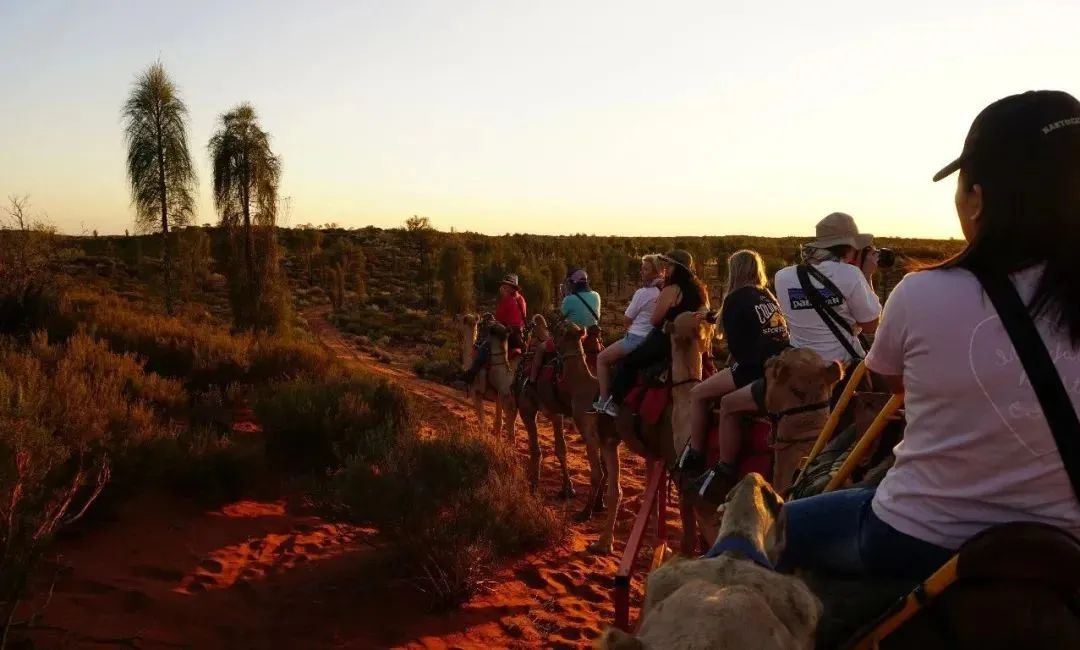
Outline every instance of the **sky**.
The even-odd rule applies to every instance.
[[[961,236],[953,207],[954,180],[931,184],[931,174],[957,155],[973,116],[991,100],[1026,89],[1053,88],[1080,94],[1080,3],[1074,0],[849,1],[536,1],[202,2],[0,0],[0,196],[23,195],[64,232],[120,233],[133,227],[120,109],[135,77],[157,59],[164,64],[190,110],[188,136],[199,179],[196,223],[216,223],[206,146],[220,114],[244,101],[252,102],[283,163],[281,197],[290,197],[286,224],[398,227],[409,215],[427,216],[439,230],[622,235],[811,235],[818,219],[837,209],[853,215],[862,230],[881,235],[944,238]]]

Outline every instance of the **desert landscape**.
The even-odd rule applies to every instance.
[[[225,3],[0,3],[0,504],[0,650],[132,648],[153,650],[597,648],[601,650],[1059,650],[1080,645],[1080,273],[1080,101],[1060,87],[1073,79],[1080,5],[1034,0],[1021,9],[968,1],[879,7],[843,0],[827,3],[526,3],[231,0]]]
[[[18,495],[16,516],[28,526],[72,489],[77,499],[63,517],[67,520],[97,482],[56,470],[76,457],[100,454],[109,478],[79,521],[58,525],[4,568],[27,570],[26,582],[6,598],[12,639],[42,647],[586,647],[612,622],[612,580],[644,487],[643,462],[624,453],[623,498],[617,521],[615,555],[589,554],[600,521],[573,523],[574,500],[562,500],[550,425],[541,418],[542,474],[535,498],[523,480],[528,448],[520,422],[512,443],[479,429],[460,382],[460,345],[451,316],[463,307],[488,305],[505,268],[519,271],[530,303],[551,306],[559,277],[574,260],[587,260],[606,300],[602,317],[611,340],[620,335],[619,316],[632,290],[638,253],[675,246],[675,239],[638,240],[591,237],[486,236],[437,232],[423,221],[392,230],[306,227],[270,231],[282,263],[280,281],[288,302],[278,329],[253,336],[235,328],[229,302],[228,229],[192,226],[172,233],[177,250],[174,316],[165,314],[159,236],[63,237],[40,227],[2,231],[9,243],[29,246],[18,288],[5,302],[5,378],[17,371],[41,391],[39,411],[9,413],[7,423],[49,423],[59,398],[69,419],[77,408],[101,437],[92,441],[72,434],[58,456],[32,457],[38,490],[25,492],[26,477],[5,478],[6,495]],[[683,238],[678,244],[701,252],[707,278],[719,289],[714,255],[753,244],[779,264],[791,241],[756,238]],[[581,436],[570,430],[569,470],[580,495],[589,480]],[[947,253],[949,243],[904,241],[896,244],[925,257]],[[411,493],[371,468],[429,485]],[[137,409],[146,416],[137,432],[115,409]],[[454,304],[453,282],[464,282],[470,303]],[[669,506],[669,542],[678,540],[678,512]],[[634,608],[641,598],[640,576],[632,583]],[[112,394],[91,388],[117,384]],[[646,564],[654,541],[641,551]],[[8,211],[34,209],[20,202]]]

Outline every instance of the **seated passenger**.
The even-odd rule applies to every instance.
[[[522,349],[524,345],[523,333],[526,320],[527,309],[525,300],[519,289],[518,276],[514,274],[508,274],[500,283],[499,295],[494,316],[496,321],[508,328],[507,350]],[[478,350],[471,367],[465,374],[465,380],[468,384],[472,383],[480,369],[485,365],[490,357],[490,348],[486,340],[478,346]]]
[[[803,262],[780,270],[775,277],[776,297],[786,321],[791,347],[814,349],[826,362],[839,361],[846,367],[857,364],[865,354],[858,336],[861,332],[874,333],[882,306],[871,285],[879,254],[872,247],[872,235],[860,234],[853,218],[843,213],[831,213],[816,225],[816,239],[803,247]],[[720,402],[720,423],[721,455],[716,466],[693,482],[692,486],[711,503],[720,503],[736,479],[735,466],[741,434],[740,421],[744,414],[764,411],[764,379],[760,378],[725,395]],[[806,272],[806,281],[827,308],[827,312],[816,309],[803,286],[801,272]],[[700,460],[691,455],[691,465]]]
[[[850,489],[788,502],[781,513],[786,534],[780,565],[787,570],[800,567],[828,574],[883,576],[925,579],[966,540],[988,527],[1014,521],[1046,523],[1080,536],[1080,503],[1063,460],[1031,384],[992,303],[971,271],[1009,279],[1027,306],[1075,408],[1080,406],[1080,343],[1080,268],[1074,259],[1080,242],[1080,102],[1066,93],[1042,91],[1008,97],[991,104],[974,120],[959,158],[934,176],[935,182],[959,170],[954,204],[967,245],[956,257],[906,277],[892,292],[866,365],[884,376],[894,392],[905,396],[907,426],[903,440],[895,448],[895,463],[876,489]]]
[[[576,269],[569,274],[566,281],[568,293],[564,298],[561,305],[561,314],[569,321],[586,330],[591,327],[599,325],[601,302],[601,296],[589,288],[587,272],[583,269]]]
[[[624,314],[625,336],[599,354],[597,358],[596,374],[599,385],[599,397],[593,405],[592,412],[606,412],[610,402],[609,377],[611,364],[622,358],[641,344],[652,329],[652,317],[663,280],[659,268],[659,256],[654,254],[642,257],[640,272],[642,286],[636,290]]]
[[[611,387],[611,398],[604,412],[613,416],[617,414],[617,407],[635,385],[640,371],[649,366],[666,360],[670,362],[671,355],[670,336],[663,331],[664,324],[674,321],[679,314],[708,308],[709,300],[706,287],[694,274],[692,256],[685,250],[677,249],[659,257],[665,284],[658,297],[651,320],[652,328],[644,341],[619,362]]]
[[[765,361],[789,346],[787,326],[776,299],[768,289],[765,263],[756,251],[740,249],[729,257],[725,296],[719,314],[711,312],[703,317],[712,322],[721,321],[729,352],[734,361],[731,366],[706,379],[691,390],[692,409],[689,447],[679,461],[685,477],[697,477],[705,468],[705,439],[711,400],[723,397],[763,377]],[[735,465],[738,459],[742,432],[738,418],[722,415],[720,431],[720,467],[717,471],[735,476]],[[725,403],[721,401],[722,414]]]
[[[595,328],[599,326],[601,299],[598,293],[589,288],[587,272],[582,269],[577,269],[568,274],[566,281],[567,293],[561,305],[561,313],[567,322],[576,324],[584,329]],[[526,384],[535,382],[549,354],[554,353],[554,341],[549,341],[546,346],[537,349],[536,353],[532,360],[532,364]]]

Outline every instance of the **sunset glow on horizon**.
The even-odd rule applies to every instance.
[[[958,153],[972,117],[995,98],[1029,89],[1053,88],[1079,94],[1080,2],[911,2],[874,8],[859,2],[775,3],[380,2],[76,3],[0,1],[5,37],[0,47],[0,196],[29,194],[34,207],[65,232],[121,233],[133,227],[134,212],[125,175],[120,109],[136,75],[160,58],[189,108],[188,138],[199,179],[196,223],[216,223],[206,145],[218,116],[244,101],[252,102],[282,161],[281,197],[291,197],[288,224],[397,227],[410,215],[426,215],[439,230],[622,235],[810,235],[817,219],[837,209],[854,215],[861,229],[883,236],[948,238],[961,236],[952,205],[954,181],[932,184],[930,176]]]

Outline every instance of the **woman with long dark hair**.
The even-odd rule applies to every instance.
[[[955,258],[907,277],[892,291],[866,365],[885,377],[893,393],[904,394],[907,423],[904,438],[895,448],[895,463],[876,489],[851,489],[788,502],[780,515],[787,538],[780,564],[785,568],[802,567],[825,573],[884,575],[923,579],[940,566],[964,541],[993,525],[1017,521],[1047,523],[1080,536],[1080,502],[1039,400],[979,276],[1016,289],[1050,354],[1074,408],[1080,407],[1080,270],[1076,260],[1080,239],[1080,102],[1064,92],[1040,91],[1007,97],[988,106],[974,120],[960,157],[933,177],[935,182],[959,170],[954,204],[967,245]]]
[[[708,308],[709,300],[705,285],[697,278],[692,269],[693,263],[691,254],[684,250],[676,249],[659,256],[664,277],[664,287],[657,298],[651,320],[653,328],[645,340],[620,362],[612,382],[610,398],[606,403],[602,412],[615,417],[618,413],[616,404],[620,404],[636,383],[638,374],[642,369],[671,357],[670,336],[662,331],[664,324],[673,321],[679,314]]]

